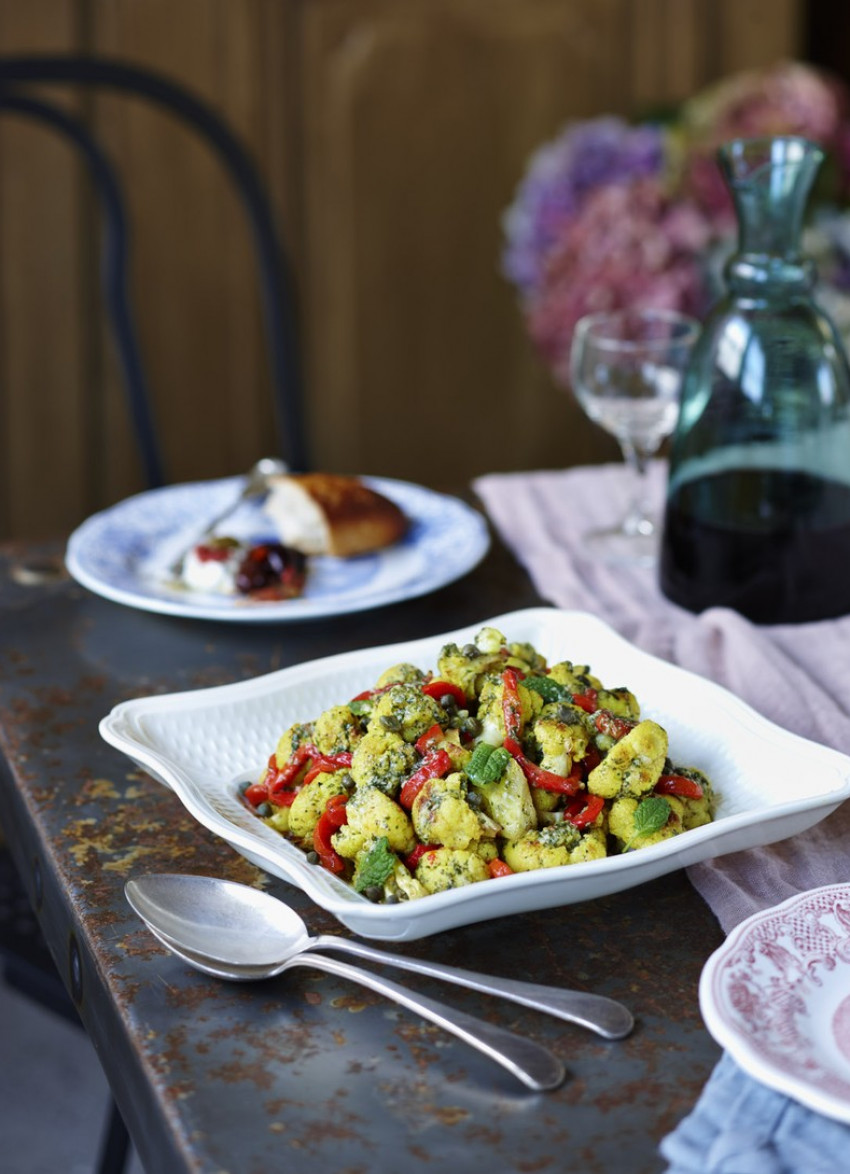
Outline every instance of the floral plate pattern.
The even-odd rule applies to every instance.
[[[700,1005],[709,1032],[752,1077],[823,1114],[850,1124],[850,884],[833,884],[795,895],[778,906],[756,914],[737,927],[706,963],[700,982]]]
[[[301,621],[374,608],[434,591],[467,573],[482,559],[489,546],[489,533],[482,515],[458,499],[411,483],[381,478],[363,478],[366,484],[397,503],[411,521],[407,534],[390,548],[352,558],[311,558],[305,592],[301,598],[279,601],[261,601],[190,591],[170,581],[168,566],[199,537],[205,523],[237,498],[243,482],[239,477],[210,482],[181,484],[139,494],[89,518],[71,536],[65,558],[70,573],[85,587],[111,600],[148,611],[197,618],[237,622]],[[242,504],[218,531],[253,543],[275,539],[274,529],[258,503]]]

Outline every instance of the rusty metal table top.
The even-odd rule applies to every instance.
[[[152,1174],[258,1174],[333,1171],[339,1174],[412,1174],[456,1167],[469,1174],[515,1171],[649,1172],[663,1170],[658,1141],[690,1110],[720,1053],[699,1018],[697,988],[702,965],[723,937],[715,919],[682,872],[601,900],[471,926],[397,947],[404,952],[507,976],[598,991],[628,1003],[638,1022],[630,1038],[613,1044],[539,1013],[425,979],[415,980],[422,991],[545,1043],[564,1059],[570,1075],[556,1093],[531,1094],[488,1059],[403,1010],[328,974],[302,970],[258,984],[229,985],[193,972],[155,943],[124,901],[123,884],[132,875],[155,870],[207,872],[252,884],[259,872],[189,817],[177,798],[100,740],[96,724],[116,703],[136,695],[178,691],[242,679],[333,652],[433,634],[540,601],[523,573],[498,543],[477,570],[437,593],[378,611],[299,625],[228,625],[154,615],[102,600],[68,579],[19,573],[61,553],[60,545],[17,544],[0,549],[0,819],[53,954],[96,1049],[145,1168]],[[296,890],[275,879],[267,886],[298,909],[314,932],[348,932]]]

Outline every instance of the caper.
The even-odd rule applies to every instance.
[[[391,893],[386,896],[384,903],[388,905],[393,905],[399,902],[399,897],[395,893]]]
[[[355,785],[352,775],[346,771],[339,776],[340,782],[349,793],[354,789]]]
[[[482,801],[480,795],[472,789],[467,795],[466,799],[469,806],[476,810],[480,809]]]
[[[456,708],[457,704],[455,697],[451,694],[448,693],[443,695],[439,698],[439,703],[442,708],[448,712],[452,711]]]
[[[272,805],[266,801],[257,806],[256,811],[257,815],[263,818],[267,818],[271,816],[273,811]]]
[[[467,658],[474,658],[480,655],[480,651],[475,643],[469,643],[463,646],[462,651],[463,656]]]
[[[364,890],[364,894],[369,901],[373,903],[379,902],[383,896],[383,888],[378,885],[369,885]]]
[[[306,858],[308,863],[315,865],[319,863],[319,855],[315,850],[311,850],[306,853]]]
[[[469,716],[463,720],[461,727],[462,731],[474,736],[480,732],[481,728],[481,724],[478,719],[472,716]]]
[[[398,732],[402,729],[401,721],[395,715],[389,714],[380,716],[380,723],[385,729],[391,732]]]

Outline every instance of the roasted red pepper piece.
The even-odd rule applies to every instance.
[[[672,774],[661,776],[653,789],[660,794],[669,794],[692,799],[701,799],[704,795],[703,789],[697,781],[681,775]]]
[[[463,690],[458,686],[446,680],[438,679],[422,685],[422,692],[427,695],[439,701],[440,698],[445,695],[450,695],[454,698],[459,709],[468,708],[467,698]]]
[[[569,776],[565,777],[546,770],[535,764],[524,755],[520,746],[514,739],[505,738],[504,746],[521,768],[529,784],[540,789],[570,795],[575,795],[580,786],[581,779],[577,769]]]
[[[613,714],[610,710],[601,709],[596,712],[593,719],[594,724],[598,732],[619,740],[632,730],[638,722]]]
[[[265,781],[271,795],[292,785],[311,756],[311,751],[315,748],[303,742],[296,749],[283,767],[278,767],[275,753],[270,757]]]
[[[416,740],[415,746],[419,753],[424,756],[444,737],[444,732],[442,728],[439,724],[435,723]]]
[[[515,668],[508,668],[502,673],[503,691],[502,706],[506,739],[512,739],[519,740],[522,732],[522,706],[518,690],[519,674]]]
[[[564,818],[578,828],[583,828],[594,822],[604,806],[604,797],[591,794],[583,794],[575,797],[564,809]]]
[[[418,844],[404,859],[404,864],[410,872],[414,872],[416,867],[424,855],[437,849],[441,845],[434,845]]]
[[[598,690],[592,687],[587,689],[584,693],[572,693],[572,703],[581,708],[588,713],[593,713],[597,708]]]
[[[263,781],[250,784],[244,791],[244,797],[252,806],[257,807],[262,803],[268,801],[269,793],[267,782]]]
[[[427,781],[433,778],[443,777],[451,771],[453,767],[452,759],[446,751],[442,749],[431,751],[424,759],[420,767],[404,782],[399,795],[399,804],[407,810],[410,810],[417,795]]]
[[[313,846],[319,857],[321,864],[331,872],[338,874],[344,870],[345,860],[334,850],[330,836],[348,821],[346,807],[348,796],[341,794],[329,799],[315,827],[313,837]]]
[[[351,752],[342,752],[332,755],[324,755],[311,746],[310,749],[316,752],[310,754],[310,767],[303,781],[303,786],[308,785],[320,773],[330,773],[351,766],[353,756]]]
[[[507,863],[498,858],[494,858],[487,863],[488,870],[492,878],[503,876],[513,875],[514,871]]]

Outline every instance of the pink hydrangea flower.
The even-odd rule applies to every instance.
[[[701,256],[711,240],[711,226],[694,204],[674,202],[657,179],[649,178],[602,187],[590,195],[551,253],[544,278],[536,296],[527,305],[527,320],[531,337],[559,378],[565,378],[569,347],[576,321],[587,313],[645,305],[697,314],[705,309],[706,290]]]

